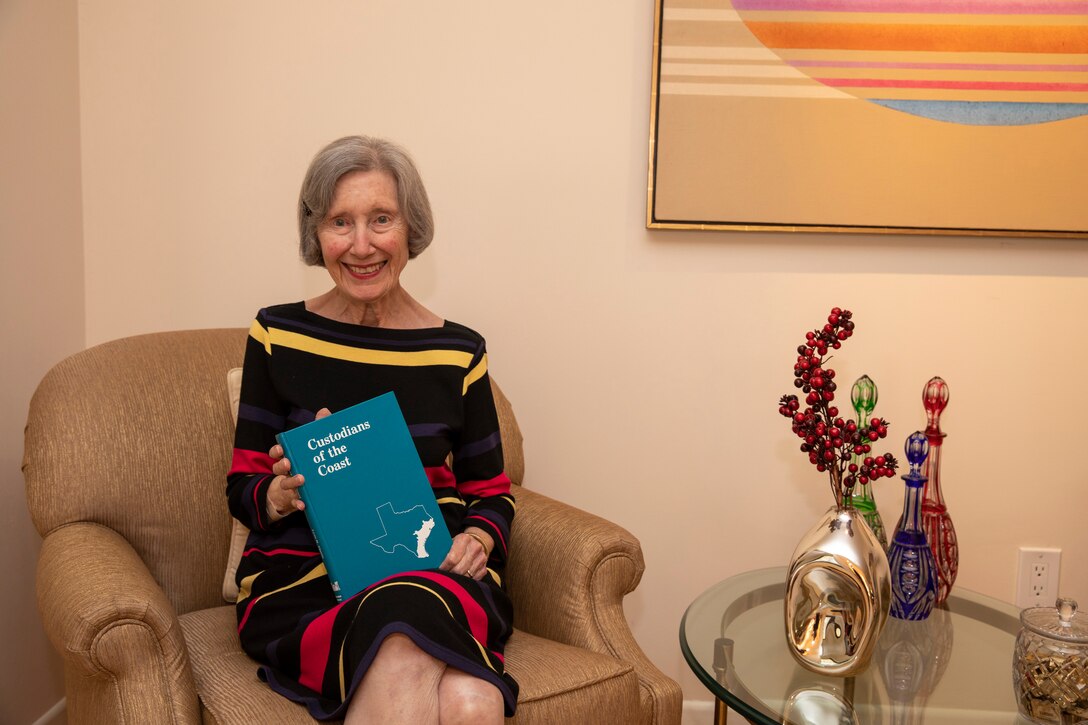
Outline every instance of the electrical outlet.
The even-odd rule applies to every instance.
[[[1020,547],[1019,552],[1019,564],[1016,595],[1016,604],[1021,608],[1042,606],[1053,607],[1059,592],[1060,561],[1061,549]]]

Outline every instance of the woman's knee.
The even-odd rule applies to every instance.
[[[499,723],[503,722],[504,704],[500,691],[491,683],[450,667],[443,677],[439,687],[439,706],[442,725],[454,725],[462,723],[474,725],[484,725],[490,723]]]
[[[389,653],[395,653],[401,656],[417,656],[417,653],[421,654],[425,654],[414,642],[409,636],[399,633],[391,633],[384,638],[380,644],[378,654]]]
[[[406,635],[395,633],[386,637],[380,646],[370,669],[378,668],[386,671],[393,670],[412,679],[418,678],[435,679],[440,678],[446,667],[445,663],[436,659],[421,649]]]

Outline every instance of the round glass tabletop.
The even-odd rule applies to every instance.
[[[833,725],[896,723],[1013,725],[1019,721],[1012,683],[1013,652],[1020,623],[1017,607],[962,589],[954,589],[948,601],[924,621],[910,622],[889,617],[870,665],[861,675],[847,678],[821,676],[803,669],[791,658],[785,639],[783,606],[785,567],[753,571],[726,579],[697,597],[688,608],[679,627],[682,653],[695,674],[720,701],[756,724]]]

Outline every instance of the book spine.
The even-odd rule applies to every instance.
[[[313,525],[314,517],[307,515],[306,518],[317,546],[319,554],[326,569],[327,575],[331,584],[336,601],[341,603],[342,595],[338,579],[333,571],[322,545],[322,538],[318,531]],[[277,434],[276,439],[284,451],[284,455],[292,464],[292,473],[296,474],[300,472],[296,465],[296,461],[303,460],[294,456],[287,441],[281,436]],[[313,506],[313,502],[309,499],[304,485],[297,490],[308,511]]]

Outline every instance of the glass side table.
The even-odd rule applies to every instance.
[[[766,725],[863,725],[923,723],[927,725],[1010,725],[1020,723],[1012,685],[1013,649],[1020,625],[1017,607],[960,588],[954,589],[948,601],[925,621],[913,622],[889,618],[869,667],[857,677],[839,678],[817,675],[798,666],[789,654],[785,640],[783,610],[785,567],[752,571],[726,579],[697,597],[687,609],[680,626],[680,642],[684,657],[695,674],[716,697],[716,722],[726,722],[727,706],[751,722]]]

